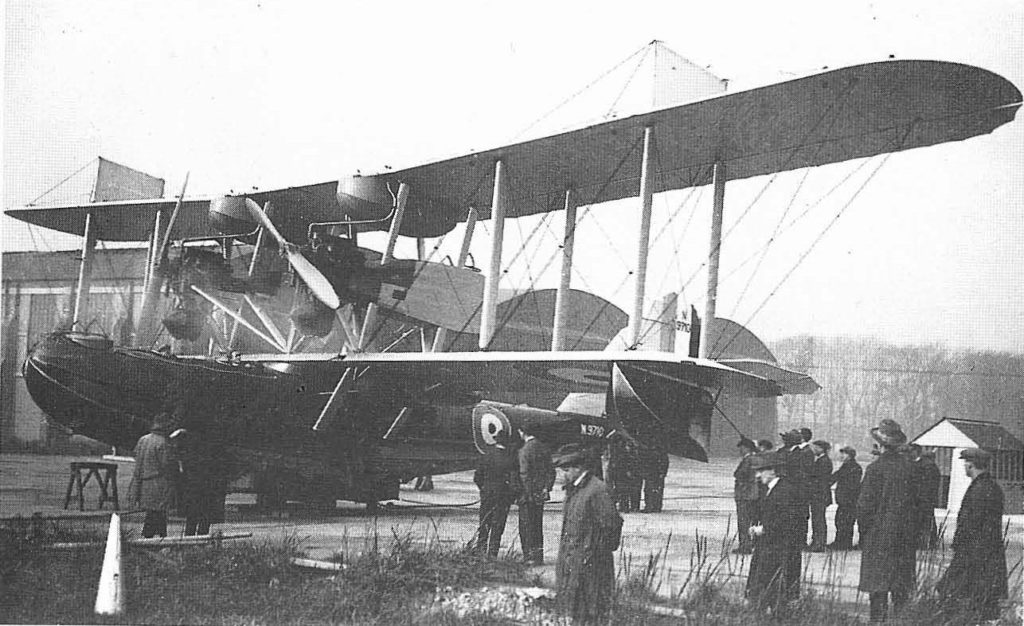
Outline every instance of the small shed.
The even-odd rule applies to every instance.
[[[965,473],[964,461],[959,458],[961,451],[966,448],[982,448],[993,454],[993,466],[990,470],[1005,494],[1005,514],[1018,514],[1024,512],[1024,442],[1011,434],[1001,424],[994,422],[963,419],[944,418],[912,440],[924,449],[933,451],[942,477],[939,506],[957,512],[971,479]]]

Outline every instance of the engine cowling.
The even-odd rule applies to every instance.
[[[372,177],[353,176],[340,178],[336,194],[337,201],[343,213],[353,220],[382,220],[388,216],[393,207],[393,199],[385,181],[379,178]]]
[[[226,235],[241,235],[253,232],[258,224],[253,218],[246,205],[246,198],[237,196],[222,196],[211,199],[208,214],[211,225],[220,233]]]

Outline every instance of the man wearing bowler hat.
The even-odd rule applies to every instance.
[[[760,453],[752,457],[751,467],[758,481],[765,486],[765,494],[759,503],[757,522],[748,529],[753,542],[753,553],[746,588],[747,596],[751,603],[760,608],[770,610],[777,618],[787,602],[799,597],[801,552],[805,540],[804,513],[807,509],[804,499],[793,482],[787,477],[779,477],[778,470],[785,462],[778,453]]]
[[[556,570],[557,605],[563,614],[580,624],[605,623],[608,619],[614,587],[615,575],[613,553],[619,546],[623,520],[616,510],[609,489],[602,480],[586,469],[592,462],[592,450],[576,448],[555,458],[555,465],[563,474],[563,483],[566,493]]]
[[[894,614],[899,614],[915,585],[916,563],[918,496],[909,459],[898,450],[908,441],[900,425],[892,419],[884,419],[869,432],[878,444],[880,452],[878,458],[865,469],[857,506],[857,518],[860,531],[861,562],[859,589],[869,595],[871,621],[884,621],[887,617],[890,596]]]
[[[1004,510],[1004,494],[991,474],[992,454],[980,448],[967,448],[960,453],[967,474],[972,480],[961,502],[952,547],[954,554],[949,567],[937,587],[949,609],[973,611],[980,620],[994,620],[999,618],[999,600],[1008,595],[1007,571],[1003,537],[1002,517]]]

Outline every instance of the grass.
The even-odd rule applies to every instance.
[[[784,619],[775,619],[747,603],[744,598],[745,576],[738,556],[731,554],[732,542],[725,538],[716,546],[697,533],[690,556],[689,570],[678,587],[671,587],[672,573],[666,563],[672,540],[671,534],[662,549],[642,560],[626,553],[620,556],[617,580],[617,599],[612,624],[674,624],[684,620],[687,624],[752,626],[781,623],[811,626],[854,624],[864,623],[867,600],[864,594],[856,595],[857,601],[843,600],[841,575],[844,553],[828,552],[816,572],[807,567],[803,573],[800,599],[791,604]],[[917,587],[899,619],[887,623],[903,625],[962,626],[980,623],[975,614],[952,611],[943,606],[933,592],[950,559],[943,547],[937,550],[918,552]],[[1012,561],[1008,562],[1011,597],[1004,609],[998,623],[1019,625],[1022,603],[1013,591],[1020,588],[1022,560]]]
[[[289,563],[303,541],[294,536],[274,541],[228,542],[157,552],[126,549],[123,567],[128,613],[115,619],[98,618],[92,612],[103,549],[99,547],[72,552],[54,552],[43,547],[53,542],[105,539],[105,528],[68,529],[55,522],[27,519],[0,526],[0,623],[268,624],[504,624],[555,620],[549,601],[538,601],[513,620],[501,613],[507,597],[493,594],[464,610],[453,609],[450,599],[479,593],[478,589],[535,585],[539,582],[511,552],[497,559],[479,556],[465,546],[451,546],[438,539],[436,527],[424,537],[376,532],[366,539],[344,540],[336,559],[344,563],[344,570],[336,573],[298,569]],[[743,600],[744,568],[728,539],[716,543],[696,534],[687,570],[673,577],[668,558],[673,539],[670,535],[662,549],[645,557],[619,554],[616,595],[611,623],[620,624],[772,624],[841,625],[863,623],[863,609],[839,592],[843,553],[828,553],[815,571],[805,570],[801,596],[783,622],[756,610]],[[942,613],[932,591],[948,560],[939,550],[919,552],[918,589],[898,623],[950,626],[973,623],[969,615]],[[1019,601],[1007,607],[1001,623],[1018,624]],[[1019,581],[1020,563],[1010,563],[1011,581]]]
[[[335,574],[304,570],[290,565],[290,559],[298,554],[299,539],[293,537],[278,541],[230,542],[151,553],[137,549],[125,550],[123,569],[128,612],[115,620],[95,616],[92,611],[102,558],[102,546],[73,552],[55,552],[42,549],[43,543],[67,539],[58,532],[42,533],[31,543],[18,533],[2,528],[5,571],[0,597],[0,623],[258,624],[412,624],[424,619],[439,589],[474,588],[483,584],[528,583],[525,566],[512,560],[483,558],[463,549],[443,548],[436,542],[423,548],[407,536],[384,541],[376,537],[364,552],[347,560],[344,570]],[[431,614],[431,623],[494,623],[437,612]],[[16,546],[18,567],[7,570],[8,546]]]

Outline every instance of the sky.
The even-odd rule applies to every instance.
[[[176,193],[190,171],[188,196],[295,185],[434,160],[507,143],[547,112],[655,39],[718,76],[729,79],[729,91],[786,80],[819,70],[890,58],[946,60],[981,66],[1024,88],[1024,5],[1015,0],[966,3],[943,0],[720,2],[355,2],[60,2],[8,0],[4,8],[3,199],[5,208],[27,204],[99,155],[167,179],[167,194]],[[771,340],[799,334],[875,336],[895,343],[1024,352],[1024,120],[1018,119],[987,137],[783,176],[731,183],[727,191],[718,311]],[[682,289],[683,302],[702,308],[711,190],[699,189],[660,195],[655,202],[648,297]],[[635,266],[636,213],[597,207],[580,224],[573,286],[596,292],[630,311],[630,272]],[[557,283],[556,239],[563,225],[559,216],[507,226],[505,262],[510,280],[550,287]],[[76,248],[76,238],[27,228],[3,216],[0,237],[4,250]],[[439,256],[458,250],[458,231],[437,244]],[[473,252],[478,265],[488,261],[484,238],[475,238]]]

